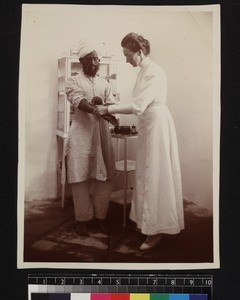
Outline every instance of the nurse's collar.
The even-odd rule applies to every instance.
[[[150,59],[149,56],[146,56],[139,65],[141,67],[143,67],[149,64]]]

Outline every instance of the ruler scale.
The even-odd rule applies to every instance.
[[[112,274],[70,275],[44,275],[28,275],[28,290],[29,300],[118,300],[211,300],[213,291],[213,280],[212,275],[203,275],[189,274],[185,275],[153,274]]]

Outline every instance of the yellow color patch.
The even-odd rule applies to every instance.
[[[130,296],[130,300],[150,300],[150,295],[146,294],[131,294]]]

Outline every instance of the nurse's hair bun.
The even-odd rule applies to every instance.
[[[121,42],[121,46],[130,50],[131,51],[136,53],[137,51],[142,50],[144,55],[148,55],[150,52],[150,45],[149,41],[142,36],[133,32],[131,32],[124,37]]]

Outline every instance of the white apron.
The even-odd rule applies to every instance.
[[[130,218],[137,223],[137,226],[143,234],[152,235],[160,233],[173,234],[179,233],[184,227],[183,202],[180,167],[177,140],[174,124],[170,112],[165,104],[166,100],[166,96],[167,82],[165,73],[162,68],[155,64],[147,57],[142,63],[133,93],[132,110],[139,116],[138,123],[138,141],[136,159],[135,188],[133,194]]]

